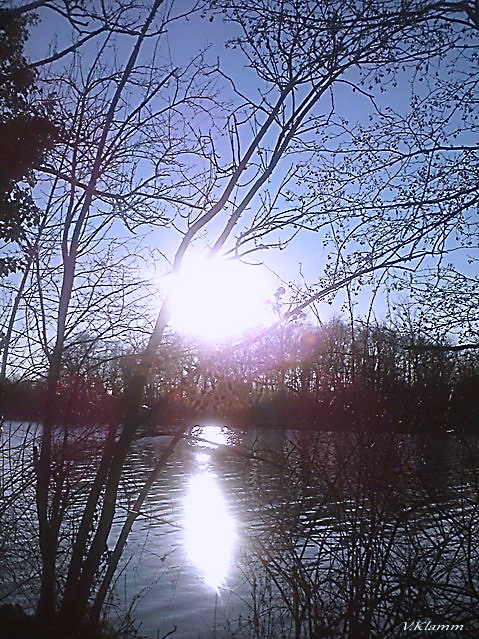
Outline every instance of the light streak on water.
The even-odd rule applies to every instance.
[[[185,547],[189,558],[202,575],[206,584],[217,591],[223,586],[230,569],[237,537],[235,521],[228,512],[228,506],[215,475],[211,468],[211,455],[204,450],[196,452],[195,458],[200,470],[190,478],[184,504]],[[224,435],[219,428],[206,426],[200,436],[208,440],[210,444],[200,443],[201,446],[211,449],[227,442]]]

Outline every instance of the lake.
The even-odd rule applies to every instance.
[[[477,542],[478,524],[478,441],[451,433],[434,436],[298,431],[235,431],[214,423],[195,429],[178,446],[157,480],[131,533],[109,605],[110,618],[120,620],[128,610],[142,635],[151,639],[168,635],[180,639],[264,639],[334,637],[408,637],[403,623],[423,620],[464,626],[461,630],[449,630],[447,636],[476,636],[479,583]],[[120,508],[111,540],[120,528],[122,515],[132,507],[135,496],[169,437],[155,436],[136,440],[121,485]],[[2,591],[13,596],[12,571],[5,577]],[[36,561],[30,561],[25,583],[33,583]],[[89,477],[82,471],[81,480],[86,486]],[[3,473],[10,472],[3,458]]]

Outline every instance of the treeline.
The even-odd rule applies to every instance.
[[[333,320],[324,326],[316,327],[300,324],[280,326],[250,337],[240,344],[208,347],[192,344],[173,334],[165,337],[153,366],[153,373],[145,390],[142,419],[145,432],[153,433],[180,420],[224,419],[232,426],[280,427],[311,427],[327,430],[421,431],[451,429],[479,432],[479,353],[473,347],[462,350],[445,343],[440,344],[382,325],[347,324],[340,320]],[[58,391],[56,422],[78,425],[119,421],[125,388],[138,363],[136,355],[95,353],[89,345],[89,356],[66,362]],[[45,384],[31,381],[5,384],[2,389],[4,418],[18,420],[40,420],[45,400]]]
[[[104,425],[119,420],[120,398],[109,393],[104,383],[98,376],[84,373],[75,375],[63,377],[57,393],[57,401],[55,407],[55,420],[57,424],[78,426],[95,424]],[[1,384],[0,393],[1,417],[6,420],[39,422],[44,418],[47,392],[47,386],[45,382],[32,381],[8,382]]]
[[[352,326],[339,321],[334,321],[319,329],[294,329],[286,349],[285,367],[275,387],[264,380],[268,395],[253,409],[253,420],[259,424],[267,422],[278,426],[282,423],[314,426],[324,430],[413,431],[417,432],[454,429],[466,431],[479,430],[479,359],[474,348],[466,351],[456,350],[446,343],[437,344],[413,334],[399,332],[385,325],[365,326],[360,323]]]

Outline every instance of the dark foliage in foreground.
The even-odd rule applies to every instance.
[[[61,639],[61,636],[52,627],[42,628],[34,616],[28,615],[24,612],[20,606],[10,605],[0,605],[0,639]],[[134,639],[137,635],[116,632],[105,628],[103,631],[99,630],[93,633],[89,634],[82,633],[78,635],[78,639]]]
[[[442,637],[476,637],[479,628],[477,616],[478,594],[476,580],[479,568],[477,546],[472,541],[477,532],[478,518],[477,495],[477,448],[475,439],[457,435],[429,436],[397,434],[353,433],[326,433],[302,431],[291,437],[285,436],[283,446],[268,452],[258,437],[257,452],[268,457],[276,470],[272,473],[265,463],[256,464],[251,488],[263,524],[251,530],[249,579],[253,598],[248,637],[256,639],[315,639],[330,637],[339,639],[400,638],[410,636],[403,626],[407,620],[430,620],[431,624],[459,624],[455,628],[436,633]]]
[[[33,169],[38,167],[47,151],[51,149],[60,136],[60,126],[55,120],[51,96],[42,96],[35,86],[36,73],[29,66],[23,54],[23,48],[28,35],[28,25],[32,20],[25,16],[15,17],[0,9],[0,242],[9,245],[9,249],[24,240],[27,229],[36,223],[39,211],[33,200],[30,191],[33,179]],[[21,258],[14,253],[0,258],[0,277],[17,270],[21,265]]]

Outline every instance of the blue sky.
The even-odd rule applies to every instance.
[[[160,58],[168,59],[176,66],[185,65],[200,49],[206,49],[205,60],[213,66],[218,59],[224,73],[233,79],[238,89],[256,100],[262,87],[252,70],[247,68],[245,60],[239,51],[225,48],[225,42],[236,34],[236,27],[225,23],[217,16],[211,21],[196,14],[187,21],[183,20],[172,23],[159,49]],[[252,255],[250,259],[266,263],[270,271],[278,274],[278,284],[292,282],[294,286],[302,287],[304,283],[312,283],[322,274],[328,251],[322,246],[321,234],[310,231],[302,231],[282,251],[274,250],[264,251]],[[374,115],[374,108],[368,98],[352,91],[350,86],[339,84],[333,90],[335,119],[346,118],[351,124],[360,123],[368,124],[368,115]],[[27,49],[34,59],[44,47],[53,34],[59,48],[70,40],[60,19],[51,12],[44,12],[40,23],[33,30]],[[375,90],[374,96],[380,109],[391,108],[398,113],[407,113],[410,107],[411,89],[411,79],[410,70],[400,74],[396,87],[388,83],[385,91]],[[178,241],[178,232],[171,228],[165,229],[147,230],[150,248],[156,249],[170,258]],[[470,273],[474,272],[476,264],[469,265],[466,258],[471,255],[471,249],[466,252],[458,251],[451,257],[452,261]],[[320,304],[320,313],[326,317],[339,311],[344,300],[344,292],[339,292],[333,305]],[[270,181],[273,188],[297,159],[292,155],[292,160],[286,159]],[[357,311],[361,314],[367,311],[371,290],[366,286],[358,297]],[[221,78],[221,98],[236,101],[227,81]],[[386,307],[384,293],[376,297],[375,307],[378,317],[385,313]],[[218,138],[216,142],[219,153],[226,156],[229,151],[223,138]],[[213,232],[199,241],[209,246],[215,237]],[[160,259],[156,273],[168,268],[165,260]],[[330,107],[331,97],[325,95],[323,113]],[[349,80],[356,81],[358,74],[354,71],[349,73]],[[115,227],[119,235],[126,232],[118,223]],[[83,52],[83,62],[88,58],[88,51],[93,51],[93,47]],[[459,65],[454,73],[460,78],[462,70]],[[120,38],[119,52],[120,58],[124,53]],[[245,143],[250,134],[246,129],[243,134]],[[303,187],[300,183],[296,188],[297,193],[302,193]],[[257,205],[257,200],[252,203],[252,211]],[[179,3],[180,9],[189,3]],[[146,269],[145,274],[151,273],[151,269]],[[413,90],[418,91],[416,82]],[[406,290],[401,295],[408,295]]]

